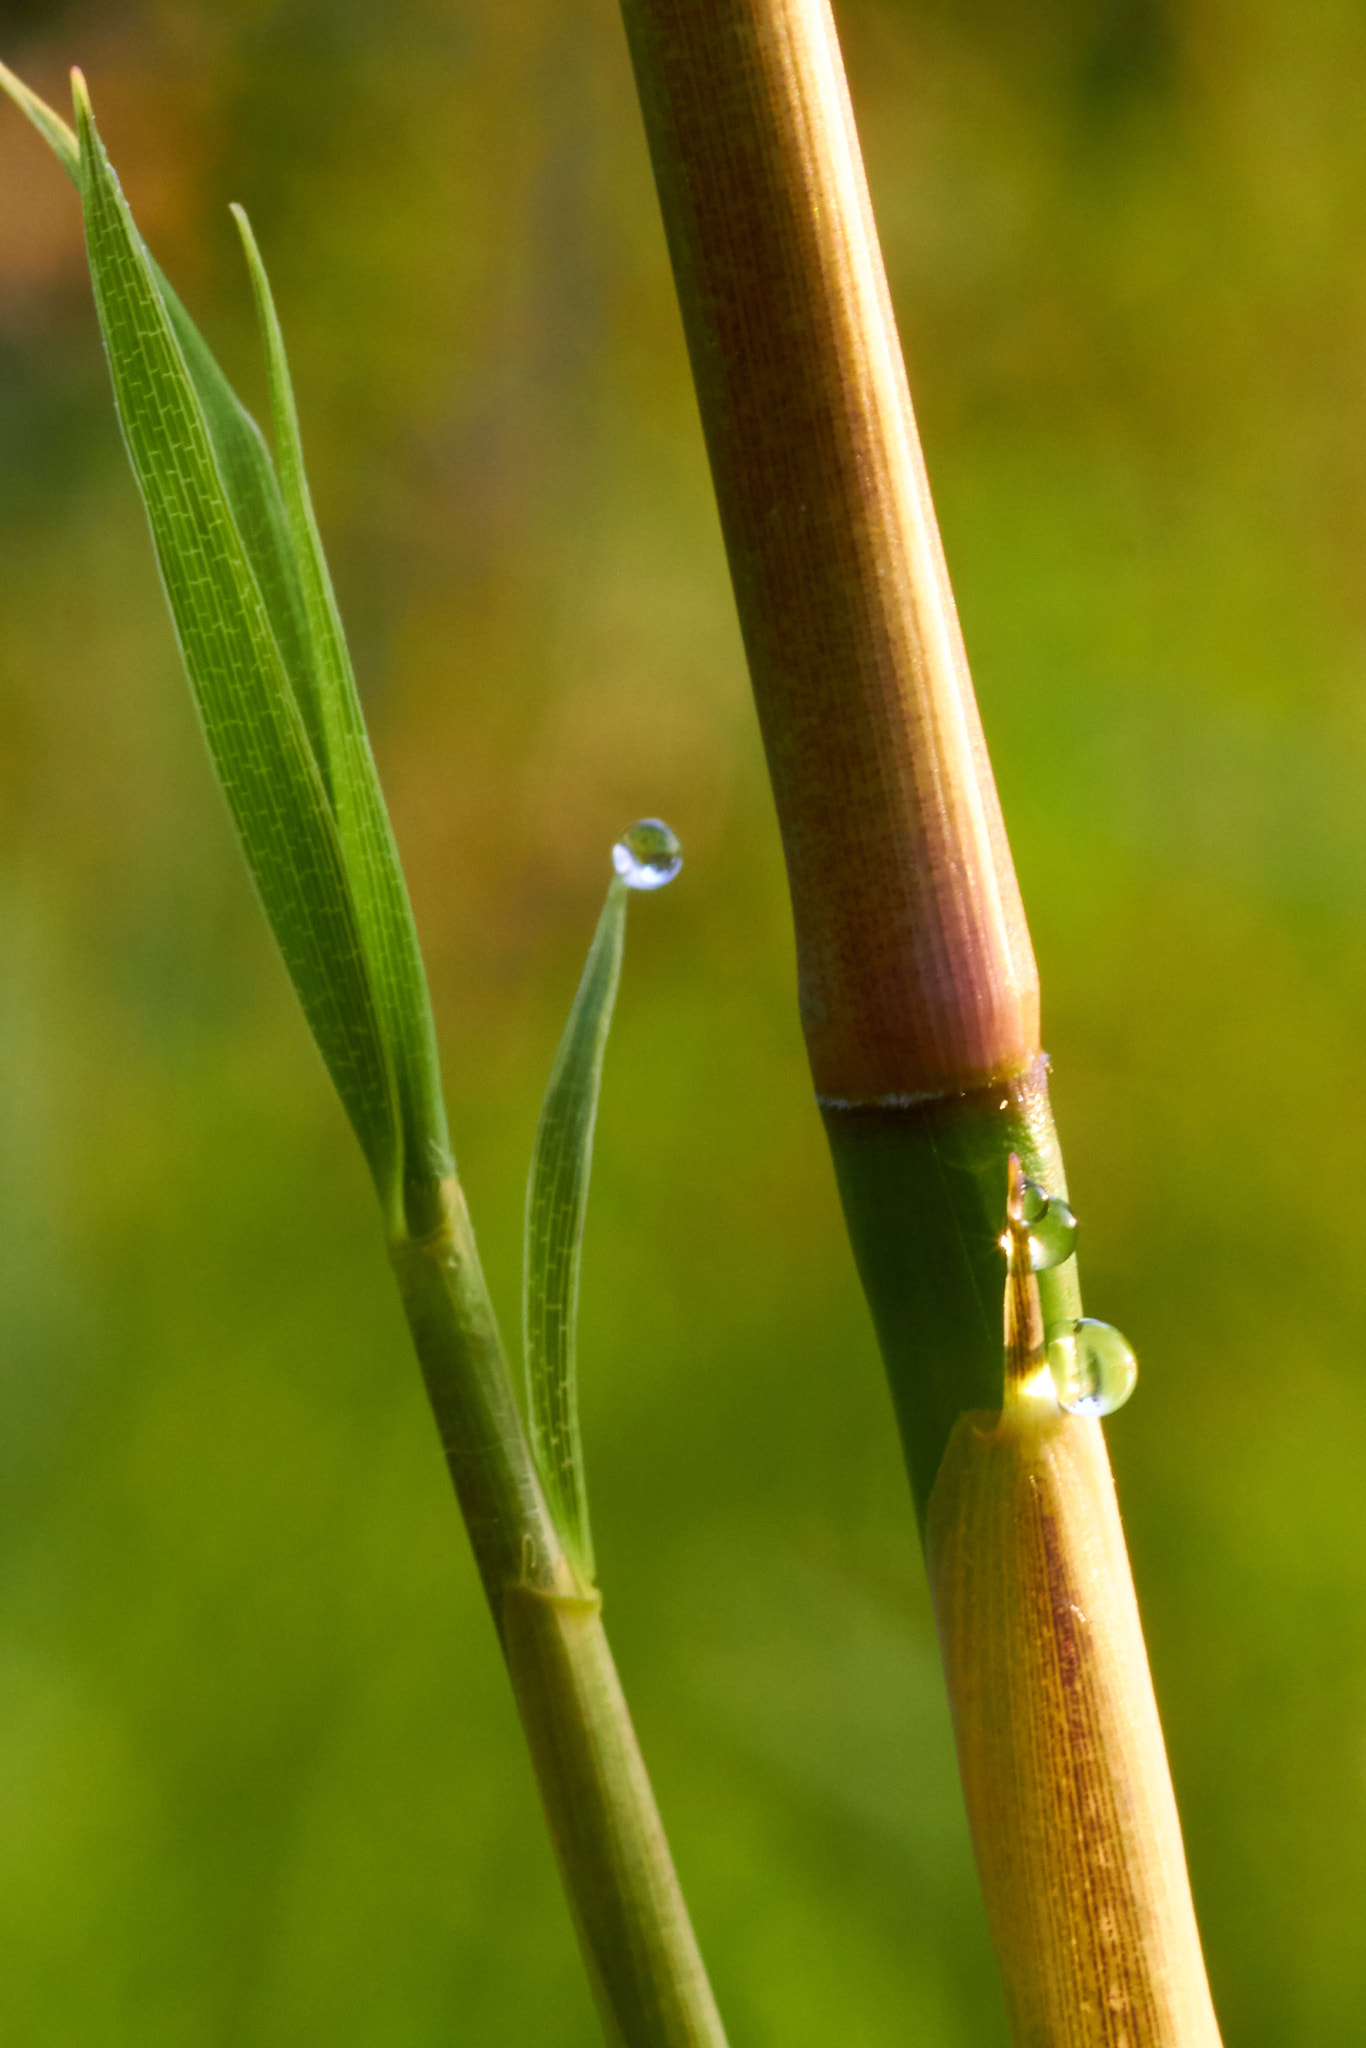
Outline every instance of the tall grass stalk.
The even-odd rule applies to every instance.
[[[627,887],[658,887],[679,865],[665,828],[644,820],[616,847],[607,905],[554,1074],[530,1182],[528,1244],[529,1358],[534,1444],[525,1431],[450,1150],[430,1003],[413,920],[309,496],[285,349],[264,269],[245,215],[236,210],[260,315],[270,386],[274,458],[144,245],[101,145],[81,76],[75,74],[76,131],[0,66],[0,84],[49,142],[82,197],[91,275],[124,439],[142,495],[172,617],[205,736],[261,901],[313,1034],[372,1172],[388,1247],[442,1442],[526,1732],[569,1900],[608,2039],[627,2048],[724,2048],[724,2038],[605,1635],[592,1571],[572,1375],[579,1244],[602,1056],[621,959]]]
[[[1217,2039],[1100,1422],[1062,1410],[1040,1348],[1042,1331],[1080,1315],[1075,1259],[1024,1277],[1017,1216],[1006,1213],[1011,1158],[1058,1203],[1066,1193],[1040,1045],[1037,974],[973,694],[921,456],[828,0],[622,0],[786,854],[796,930],[803,1025],[853,1246],[881,1341],[927,1548],[977,1859],[1017,2042],[1032,2047],[1214,2048]],[[1037,1384],[1021,1407],[1017,1356],[1024,1328]]]

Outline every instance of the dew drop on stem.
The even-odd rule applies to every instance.
[[[1019,1206],[1021,1219],[1028,1229],[1031,1269],[1038,1272],[1058,1266],[1071,1256],[1075,1246],[1078,1230],[1076,1218],[1067,1203],[1057,1196],[1049,1196],[1040,1184],[1026,1178],[1020,1184]]]
[[[1047,1359],[1061,1407],[1077,1416],[1096,1417],[1110,1414],[1126,1402],[1134,1389],[1138,1370],[1136,1358],[1127,1341],[1117,1329],[1107,1323],[1090,1318],[1076,1318],[1054,1326],[1048,1333]]]

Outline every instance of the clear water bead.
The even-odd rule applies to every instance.
[[[1050,1269],[1064,1263],[1074,1250],[1078,1231],[1076,1218],[1067,1203],[1057,1196],[1050,1197],[1040,1184],[1027,1178],[1022,1180],[1020,1190],[1020,1217],[1028,1228],[1031,1269],[1036,1272]]]
[[[646,818],[635,822],[612,847],[612,862],[617,875],[632,889],[650,891],[663,887],[675,878],[682,866],[681,844],[669,825],[658,819]]]
[[[1049,1198],[1043,1185],[1023,1175],[1019,1183],[1018,1204],[1020,1219],[1031,1225],[1046,1213],[1049,1203]]]
[[[1094,1417],[1109,1415],[1125,1403],[1134,1389],[1138,1371],[1136,1358],[1126,1339],[1112,1325],[1090,1318],[1078,1318],[1061,1323],[1050,1330],[1047,1350],[1048,1362],[1060,1405],[1074,1415]]]

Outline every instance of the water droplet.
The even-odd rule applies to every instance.
[[[650,891],[663,887],[675,878],[682,866],[681,845],[671,828],[660,819],[646,818],[635,822],[612,848],[612,862],[617,875],[632,889]]]
[[[1041,1184],[1027,1177],[1021,1177],[1019,1184],[1018,1206],[1021,1220],[1030,1225],[1043,1216],[1048,1211],[1049,1197]]]
[[[1020,1184],[1019,1206],[1021,1219],[1028,1227],[1031,1269],[1036,1272],[1056,1267],[1070,1257],[1075,1247],[1078,1229],[1076,1218],[1067,1203],[1057,1196],[1050,1197],[1040,1184],[1025,1177]]]
[[[1090,1318],[1078,1318],[1055,1325],[1049,1333],[1047,1357],[1061,1407],[1076,1415],[1092,1417],[1108,1415],[1123,1405],[1132,1393],[1138,1374],[1137,1360],[1127,1341],[1112,1325]]]

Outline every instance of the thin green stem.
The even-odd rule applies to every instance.
[[[393,1238],[390,1252],[448,1465],[517,1698],[571,1909],[608,2040],[617,2048],[725,2048],[725,2040],[601,1620],[599,1597],[582,1592],[550,1517],[521,1420],[462,1192],[454,1178],[432,1185],[443,1221],[425,1236]]]
[[[524,1584],[543,1594],[571,1593],[575,1587],[533,1466],[464,1197],[457,1179],[431,1183],[430,1195],[442,1218],[436,1228],[420,1237],[404,1233],[391,1238],[389,1250],[442,1445],[488,1601],[501,1637],[503,1598],[509,1585]]]
[[[504,1603],[504,1648],[582,1948],[609,2040],[633,2048],[725,2048],[725,2035],[690,1923],[601,1619],[599,1600],[592,1596],[547,1597],[514,1585]]]

